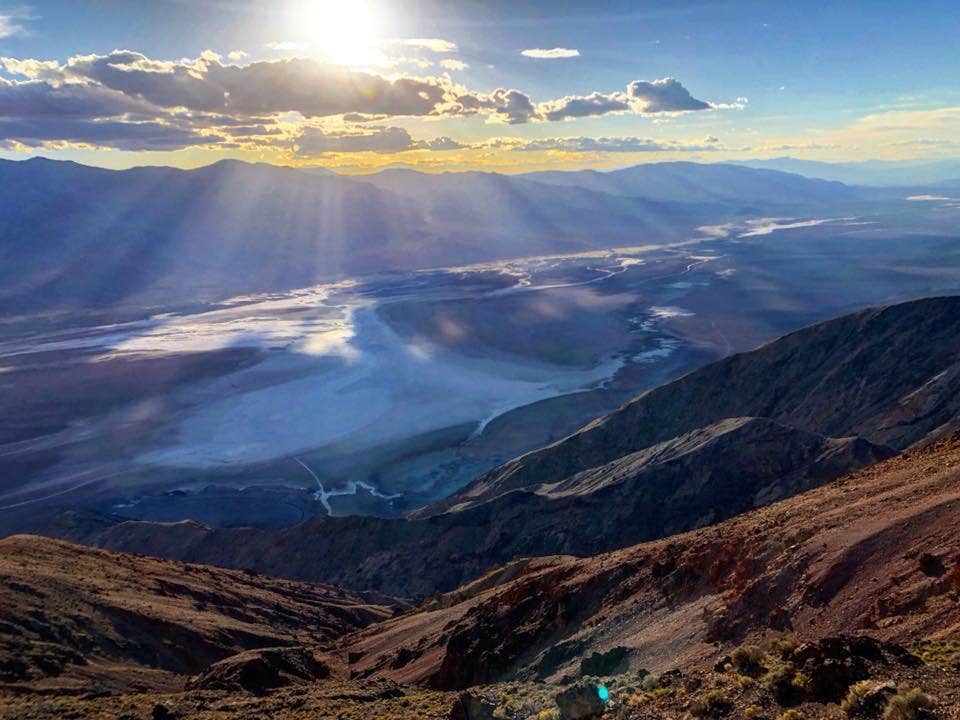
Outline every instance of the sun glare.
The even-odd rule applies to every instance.
[[[362,0],[310,0],[301,5],[294,20],[300,26],[296,29],[309,43],[314,52],[325,59],[340,64],[358,66],[378,64],[381,54],[377,46],[380,39],[380,19],[369,3]]]

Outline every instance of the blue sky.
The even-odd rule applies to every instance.
[[[707,160],[788,155],[815,159],[934,158],[960,156],[960,2],[435,2],[290,0],[264,4],[234,0],[161,0],[154,2],[0,2],[0,153],[7,158],[41,154],[118,167],[151,162],[191,166],[226,157],[363,170],[397,163],[430,169],[485,167],[510,171],[551,167],[606,167],[673,158]],[[375,78],[376,102],[344,95]],[[426,105],[402,92],[429,94]]]

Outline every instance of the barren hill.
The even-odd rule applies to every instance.
[[[346,592],[334,587],[272,579],[246,572],[193,565],[89,548],[43,537],[20,535],[0,540],[0,686],[10,689],[27,688],[56,694],[94,687],[102,690],[182,687],[185,678],[243,649],[285,645],[327,643],[344,633],[392,616],[397,607],[386,597]]]
[[[356,660],[352,671],[448,689],[515,677],[556,680],[577,670],[583,657],[625,647],[630,666],[654,671],[695,666],[716,656],[719,648],[786,635],[805,640],[858,631],[905,644],[960,636],[960,433],[927,448],[903,454],[847,476],[828,485],[704,529],[594,557],[556,557],[515,563],[455,592],[433,598],[418,610],[347,637],[342,647]]]

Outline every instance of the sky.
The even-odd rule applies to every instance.
[[[960,158],[960,3],[949,1],[741,2],[603,2],[331,0],[0,1],[0,157],[17,159],[38,155],[116,168],[153,164],[194,167],[229,158],[366,173],[390,165],[433,171],[473,169],[515,172],[549,169],[607,168],[672,159],[711,161],[788,156],[834,161]]]

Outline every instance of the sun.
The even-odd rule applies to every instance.
[[[296,14],[297,30],[309,43],[312,51],[324,59],[334,63],[355,66],[377,65],[382,56],[378,48],[380,37],[380,18],[368,2],[361,0],[309,0],[302,4]]]

